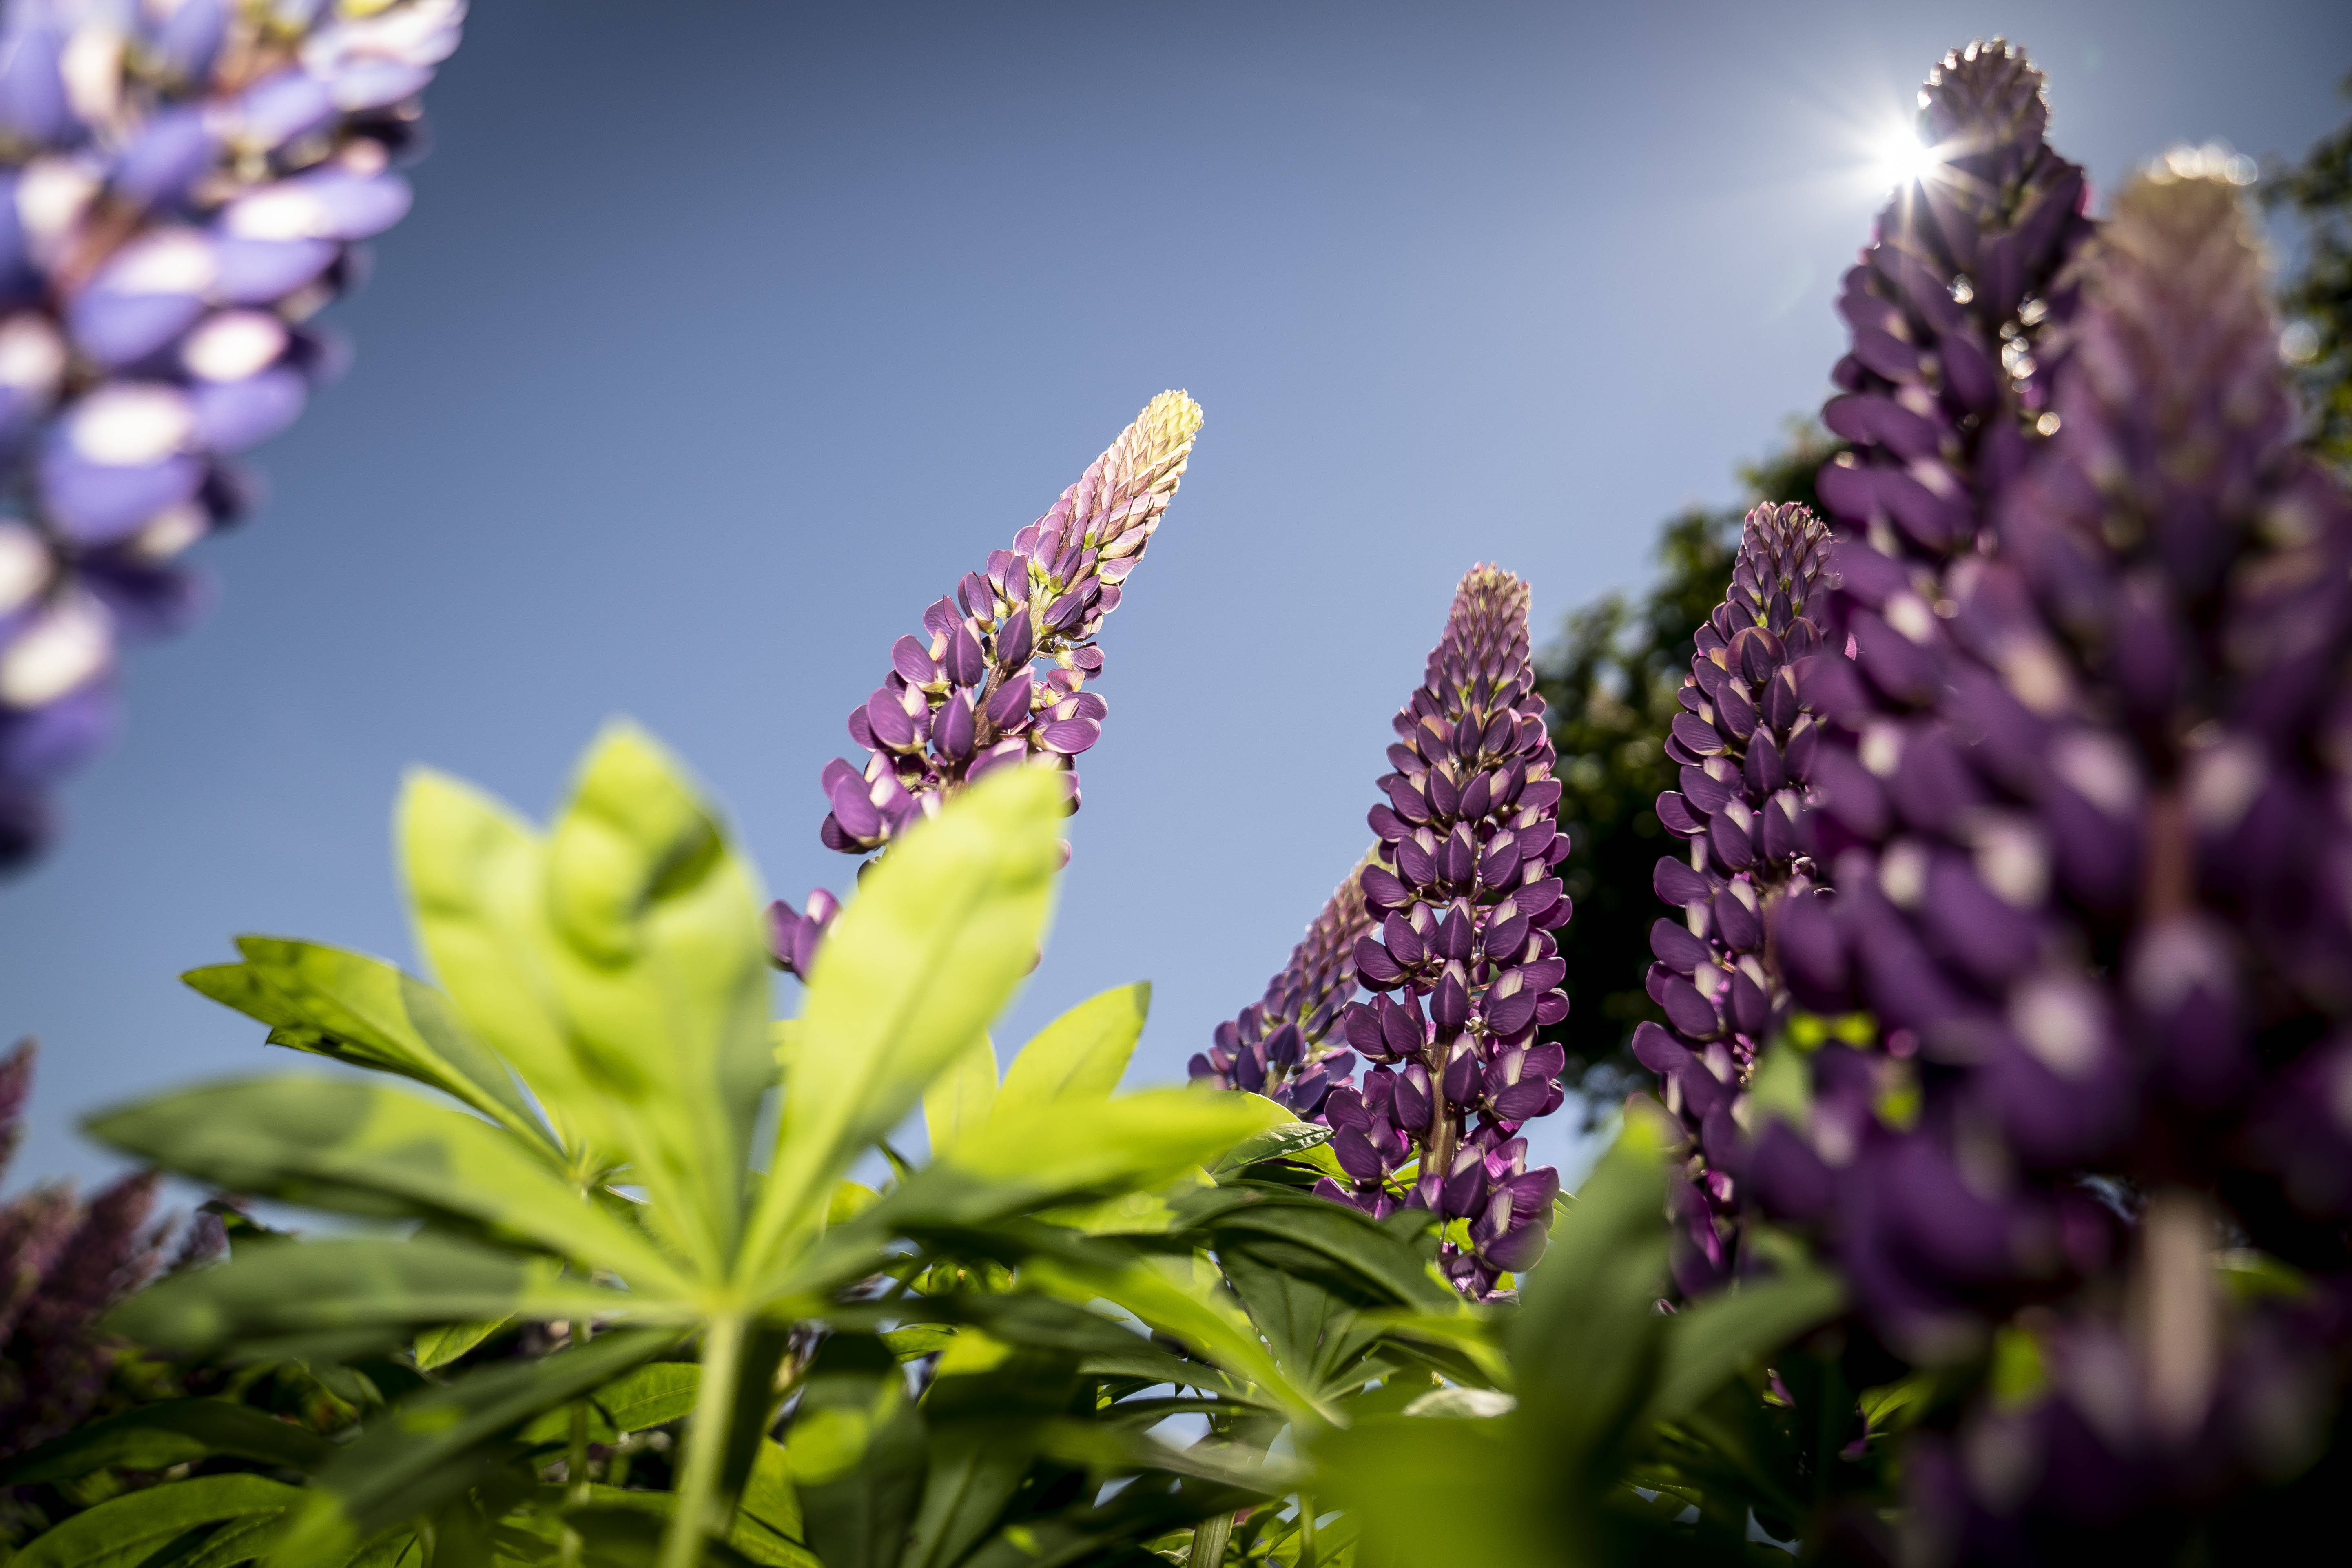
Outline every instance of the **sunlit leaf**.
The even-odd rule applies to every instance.
[[[998,1097],[998,1066],[992,1042],[984,1032],[965,1049],[923,1094],[923,1107],[931,1156],[935,1159],[985,1126]]]
[[[755,1277],[771,1288],[822,1212],[811,1198],[826,1191],[860,1152],[898,1122],[939,1074],[985,1031],[1032,963],[1051,904],[1059,823],[1066,803],[1061,779],[1041,768],[1000,769],[893,844],[834,923],[810,976],[802,1016],[793,1031],[775,1158],[761,1193],[750,1250]]]
[[[682,1283],[676,1268],[636,1227],[570,1185],[521,1140],[473,1116],[376,1082],[278,1075],[185,1089],[91,1118],[87,1130],[101,1141],[226,1190],[363,1215],[457,1220],[627,1278],[647,1292],[674,1291]]]
[[[1002,1094],[1004,1109],[1015,1112],[1032,1110],[1055,1102],[1097,1103],[1109,1099],[1126,1069],[1147,1018],[1151,989],[1147,982],[1108,990],[1062,1014],[1028,1042],[1005,1072]]]

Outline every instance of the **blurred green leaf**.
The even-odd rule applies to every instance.
[[[379,1084],[348,1079],[281,1076],[207,1085],[98,1114],[85,1125],[100,1141],[227,1190],[356,1214],[453,1221],[622,1275],[645,1292],[675,1294],[684,1283],[667,1258],[635,1227],[573,1188],[512,1134],[472,1116]]]
[[[904,1379],[894,1354],[869,1336],[840,1335],[825,1342],[802,1386],[801,1400],[784,1442],[790,1478],[800,1506],[807,1542],[827,1568],[897,1568],[915,1519],[926,1468],[925,1423],[906,1394]]]
[[[237,940],[246,963],[193,970],[182,977],[194,990],[273,1026],[271,1042],[415,1079],[449,1093],[562,1159],[508,1068],[467,1026],[445,996],[383,961],[322,945],[278,938],[247,936]]]
[[[546,845],[546,930],[553,939],[545,966],[568,1024],[568,1042],[632,1163],[631,1179],[648,1191],[647,1216],[709,1279],[726,1277],[738,1240],[752,1121],[772,1078],[768,1045],[771,982],[757,883],[682,768],[646,733],[618,721],[600,734],[581,770],[571,799],[551,824]]]
[[[404,1330],[515,1314],[549,1318],[591,1317],[646,1308],[646,1299],[563,1278],[556,1265],[455,1240],[420,1237],[407,1241],[341,1240],[283,1243],[251,1250],[221,1266],[170,1278],[127,1300],[108,1320],[110,1327],[144,1344],[202,1352],[258,1339],[364,1329]]]
[[[1065,1352],[1016,1348],[976,1331],[966,1331],[948,1344],[923,1402],[928,1459],[921,1499],[899,1568],[950,1568],[989,1533],[1030,1471],[1045,1424],[1066,1410],[1078,1383],[1076,1358]]]
[[[545,931],[545,848],[532,827],[502,803],[455,777],[418,768],[409,773],[396,811],[396,830],[417,940],[441,987],[490,1047],[518,1068],[577,1158],[581,1140],[613,1144],[569,1047],[568,1030],[548,961],[553,937]]]
[[[1059,821],[1067,805],[1061,780],[1040,767],[1002,769],[973,786],[936,819],[918,824],[882,858],[833,925],[809,979],[803,1014],[793,1035],[776,1152],[760,1197],[748,1247],[749,1277],[772,1296],[823,1211],[813,1198],[827,1191],[859,1153],[896,1125],[940,1073],[985,1031],[1032,963],[1051,903]]]
[[[1004,1075],[1002,1096],[1005,1109],[1017,1113],[1059,1102],[1093,1103],[1108,1100],[1116,1090],[1146,1022],[1152,988],[1148,982],[1112,988],[1070,1008],[1034,1037],[1015,1058]]]
[[[309,1469],[332,1451],[327,1440],[306,1429],[251,1407],[217,1399],[190,1397],[139,1407],[88,1423],[0,1465],[0,1485],[28,1485],[75,1479],[109,1467],[156,1471],[216,1456],[248,1459],[297,1470]]]
[[[923,1103],[931,1158],[936,1159],[985,1125],[995,1105],[999,1090],[997,1061],[992,1039],[982,1032],[925,1091]]]
[[[1667,1321],[1660,1377],[1642,1417],[1644,1422],[1677,1421],[1727,1381],[1780,1345],[1835,1316],[1843,1307],[1843,1283],[1826,1271],[1807,1267],[1746,1282],[1687,1306]]]
[[[620,1331],[538,1361],[494,1364],[396,1406],[320,1470],[277,1555],[289,1565],[339,1563],[367,1536],[457,1499],[488,1468],[508,1457],[499,1440],[538,1415],[587,1394],[677,1342],[674,1331]]]

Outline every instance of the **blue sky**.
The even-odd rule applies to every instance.
[[[2053,139],[2106,191],[2134,164],[2181,140],[2297,154],[2347,112],[2333,88],[2352,64],[2352,8],[2321,4],[1832,5],[789,5],[715,0],[489,0],[427,100],[437,138],[412,217],[378,245],[374,281],[338,314],[360,346],[354,372],[263,455],[274,498],[255,522],[205,548],[226,591],[206,626],[131,660],[128,736],[69,790],[68,840],[37,871],[0,889],[0,1030],[44,1042],[33,1131],[14,1179],[110,1168],[71,1129],[92,1106],[181,1080],[294,1062],[173,978],[254,930],[411,957],[388,859],[387,816],[402,768],[430,762],[542,813],[603,718],[630,713],[674,744],[727,804],[776,891],[843,885],[849,863],[819,847],[817,773],[923,606],[1042,510],[1154,392],[1187,386],[1208,413],[1190,478],[1105,635],[1107,734],[1091,754],[1058,932],[1005,1040],[1097,989],[1139,977],[1159,986],[1134,1081],[1173,1080],[1216,1020],[1254,997],[1360,848],[1387,731],[1467,565],[1494,559],[1533,579],[1542,641],[1572,605],[1644,577],[1656,521],[1686,501],[1730,500],[1734,468],[1820,401],[1843,338],[1830,301],[1879,201],[1869,163],[1944,48],[1997,32],[2020,39],[2052,76]]]

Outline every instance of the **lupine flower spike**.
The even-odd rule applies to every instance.
[[[1675,1193],[1686,1242],[1675,1257],[1677,1283],[1689,1294],[1719,1281],[1733,1265],[1741,1142],[1734,1111],[1765,1042],[1788,1016],[1787,993],[1765,939],[1767,923],[1784,897],[1811,890],[1813,868],[1797,837],[1819,729],[1800,694],[1795,669],[1820,647],[1816,598],[1831,543],[1827,529],[1801,505],[1759,505],[1746,520],[1728,597],[1696,632],[1697,651],[1666,746],[1680,768],[1680,788],[1659,796],[1657,816],[1669,831],[1690,841],[1688,859],[1661,858],[1654,886],[1681,918],[1654,922],[1648,988],[1671,1026],[1644,1022],[1634,1034],[1634,1056],[1661,1077],[1666,1106],[1696,1134],[1705,1157],[1692,1184]]]
[[[1304,1119],[1315,1119],[1333,1088],[1351,1084],[1355,1055],[1337,1045],[1325,1048],[1358,989],[1356,945],[1378,925],[1365,905],[1361,871],[1379,861],[1377,848],[1367,855],[1336,889],[1260,1000],[1244,1008],[1237,1017],[1218,1026],[1211,1049],[1191,1058],[1190,1076],[1219,1089],[1247,1090],[1276,1100]]]
[[[2352,1218],[2352,822],[2346,821],[2352,751],[2352,499],[2297,450],[2258,250],[2231,184],[2161,169],[2121,193],[2113,216],[2059,283],[2069,302],[2044,334],[2050,435],[2019,474],[1989,489],[1990,533],[1941,579],[1946,602],[1912,607],[1920,582],[1877,551],[1838,548],[1849,624],[1894,627],[1902,657],[1816,659],[1824,719],[1815,841],[1830,862],[1832,900],[1790,900],[1776,934],[1800,1003],[1874,1012],[1885,1051],[1820,1050],[1809,1111],[1764,1129],[1753,1163],[1755,1194],[1781,1219],[1819,1226],[1877,1332],[1920,1361],[1973,1354],[1995,1331],[2029,1339],[2045,1386],[2029,1401],[1987,1401],[1937,1420],[1908,1461],[1917,1520],[1979,1561],[2055,1560],[2137,1509],[2144,1520],[2303,1462],[2345,1361],[2346,1221]],[[2295,1289],[2231,1303],[2213,1284],[2222,1256],[2294,1268]],[[1991,1447],[2041,1458],[2000,1476],[1961,1458]],[[2084,1187],[2088,1171],[2134,1200],[2112,1208]],[[1915,1110],[1886,1115],[1886,1088],[1901,1080]]]
[[[1103,669],[1097,637],[1180,485],[1202,418],[1201,407],[1181,390],[1158,395],[1051,509],[922,615],[922,635],[899,637],[885,683],[847,718],[851,737],[869,753],[863,767],[839,758],[827,764],[820,780],[831,806],[819,833],[826,847],[853,856],[871,853],[962,786],[993,769],[1034,758],[1065,769],[1072,811],[1081,798],[1072,760],[1097,741],[1108,706],[1086,683]],[[800,911],[779,900],[771,910],[772,954],[780,967],[803,974],[838,904],[821,889]]]
[[[163,1261],[167,1226],[150,1223],[157,1177],[140,1172],[113,1182],[85,1205],[66,1186],[39,1185],[0,1207],[0,1460],[26,1450],[76,1426],[91,1409],[104,1389],[117,1347],[98,1327],[104,1313],[150,1278]],[[0,1058],[0,1176],[17,1141],[30,1083],[34,1047],[26,1040]],[[205,1262],[224,1245],[218,1222],[207,1216],[190,1228],[177,1258],[182,1265]]]
[[[465,0],[195,0],[138,5],[84,0],[13,0],[0,15],[0,865],[26,858],[49,834],[48,786],[101,746],[114,726],[117,639],[177,629],[201,608],[202,585],[180,561],[189,546],[246,509],[250,485],[228,459],[285,428],[348,357],[341,340],[308,322],[363,269],[355,244],[391,226],[408,210],[410,188],[393,166],[422,147],[416,98],[457,42]]]
[[[1528,585],[1508,572],[1482,564],[1465,576],[1423,683],[1392,721],[1400,741],[1388,752],[1395,770],[1379,782],[1388,799],[1369,816],[1383,856],[1360,876],[1368,915],[1381,925],[1356,943],[1357,977],[1380,996],[1347,1009],[1346,1041],[1377,1064],[1361,1083],[1329,1089],[1321,1117],[1337,1130],[1332,1147],[1352,1183],[1323,1183],[1326,1194],[1382,1215],[1397,1204],[1393,1180],[1409,1160],[1416,1166],[1403,1200],[1459,1222],[1443,1246],[1442,1267],[1464,1293],[1481,1298],[1541,1255],[1559,1180],[1551,1167],[1528,1168],[1520,1126],[1561,1104],[1562,1048],[1536,1044],[1537,1028],[1566,1017],[1565,973],[1552,932],[1569,921],[1571,906],[1552,869],[1569,850],[1554,822],[1560,791],[1529,657]]]

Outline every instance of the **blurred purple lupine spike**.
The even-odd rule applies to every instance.
[[[1681,768],[1680,789],[1660,795],[1656,814],[1669,831],[1689,841],[1689,858],[1663,858],[1653,884],[1681,918],[1654,922],[1648,989],[1670,1024],[1642,1023],[1633,1041],[1635,1058],[1660,1075],[1667,1110],[1683,1119],[1705,1152],[1689,1190],[1675,1194],[1683,1224],[1674,1263],[1678,1287],[1694,1295],[1725,1279],[1732,1266],[1742,1138],[1733,1112],[1764,1044],[1788,1018],[1788,993],[1764,934],[1783,899],[1810,895],[1815,871],[1799,839],[1802,803],[1821,732],[1800,691],[1795,671],[1820,646],[1817,595],[1829,554],[1829,531],[1804,506],[1759,505],[1746,519],[1727,599],[1696,631],[1696,654],[1665,749]]]
[[[2347,1362],[2341,1280],[2352,1273],[2352,497],[2298,451],[2258,248],[2232,184],[2163,165],[2121,192],[2113,215],[2058,283],[2073,302],[2037,347],[2049,398],[2040,449],[1989,498],[1978,551],[1945,572],[1938,603],[1885,552],[1842,543],[1835,559],[1858,658],[1817,660],[1829,732],[1814,778],[1832,898],[1790,901],[1773,933],[1799,1002],[1824,1010],[1867,1006],[1885,1049],[1817,1051],[1809,1109],[1765,1120],[1749,1159],[1750,1191],[1780,1220],[1819,1226],[1877,1333],[1921,1363],[1977,1354],[1995,1331],[2029,1339],[2048,1386],[2029,1403],[1979,1401],[1932,1423],[1907,1460],[1919,1519],[2012,1561],[2135,1510],[2152,1516],[2260,1481],[2279,1453],[2309,1453]],[[2298,1291],[2228,1304],[2215,1291],[2221,1247],[2298,1271]],[[2040,1458],[1996,1481],[1961,1458],[1990,1441]],[[2137,1202],[2110,1207],[2084,1188],[2085,1171]]]
[[[839,758],[826,765],[820,781],[830,807],[819,831],[826,847],[853,856],[871,853],[962,787],[995,768],[1033,759],[1065,770],[1072,812],[1081,798],[1072,760],[1097,741],[1108,705],[1085,684],[1103,668],[1096,637],[1181,483],[1203,414],[1182,390],[1159,395],[1045,514],[922,614],[922,635],[899,638],[883,685],[848,716],[850,736],[869,753],[863,769]],[[820,889],[803,915],[780,902],[771,910],[772,956],[780,968],[804,975],[838,903]]]
[[[394,166],[422,147],[416,97],[457,43],[466,0],[272,6],[216,0],[132,6],[82,0],[10,0],[0,18],[0,866],[29,858],[51,834],[49,786],[103,746],[117,723],[113,674],[119,640],[177,630],[203,608],[206,588],[180,559],[188,547],[246,510],[254,485],[229,459],[289,426],[311,390],[340,373],[349,351],[333,332],[307,323],[363,266],[358,245],[405,215],[411,192]]]
[[[1222,1089],[1241,1089],[1276,1100],[1303,1119],[1317,1119],[1327,1096],[1336,1089],[1353,1087],[1354,1055],[1337,1045],[1325,1048],[1358,989],[1355,955],[1358,941],[1376,927],[1365,906],[1360,875],[1366,866],[1377,863],[1377,852],[1369,852],[1333,893],[1292,952],[1284,969],[1270,981],[1263,998],[1217,1027],[1212,1048],[1191,1058],[1190,1076]]]
[[[39,1185],[0,1207],[0,1459],[21,1453],[74,1426],[91,1408],[103,1390],[114,1354],[114,1345],[97,1327],[106,1311],[149,1279],[160,1265],[169,1226],[150,1223],[157,1178],[142,1172],[117,1180],[84,1206],[64,1185]],[[27,1040],[0,1059],[0,1176],[20,1133],[35,1051]],[[216,1226],[189,1233],[204,1250],[183,1248],[180,1262],[202,1262],[218,1244]]]
[[[1948,56],[1920,91],[1919,132],[1928,153],[1925,172],[1901,188],[1878,220],[1875,240],[1844,278],[1839,309],[1852,329],[1852,348],[1832,374],[1843,393],[1823,408],[1824,424],[1853,445],[1819,474],[1818,490],[1831,516],[1888,559],[1939,563],[1969,548],[1984,523],[1983,499],[2022,468],[2047,409],[2047,379],[2036,345],[2050,319],[2059,271],[2088,232],[2084,173],[2046,146],[2042,77],[2020,52],[1998,38]]]
[[[1360,874],[1368,919],[1381,922],[1356,942],[1357,978],[1379,996],[1346,1009],[1347,1044],[1377,1064],[1360,1086],[1328,1090],[1321,1118],[1337,1129],[1332,1150],[1353,1180],[1345,1186],[1327,1178],[1318,1190],[1378,1214],[1394,1205],[1393,1175],[1417,1152],[1417,1175],[1402,1201],[1468,1222],[1468,1245],[1444,1242],[1440,1265],[1464,1294],[1481,1299],[1542,1254],[1559,1181],[1549,1167],[1528,1171],[1518,1127],[1559,1107],[1562,1048],[1535,1043],[1537,1028],[1565,1017],[1564,970],[1552,932],[1569,921],[1571,907],[1552,870],[1570,847],[1554,822],[1560,792],[1529,655],[1528,585],[1502,569],[1480,564],[1465,576],[1423,684],[1392,722],[1401,740],[1388,752],[1395,771],[1378,781],[1388,800],[1370,813],[1382,857]]]

